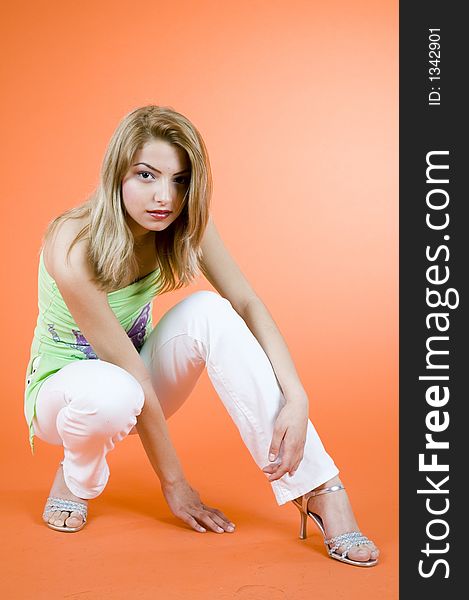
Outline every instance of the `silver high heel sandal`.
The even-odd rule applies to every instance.
[[[373,559],[366,561],[358,561],[348,558],[348,553],[352,547],[374,543],[370,540],[359,531],[348,532],[326,540],[325,529],[321,517],[317,514],[308,510],[307,507],[309,498],[317,495],[334,492],[345,489],[342,484],[332,486],[311,491],[296,499],[292,500],[293,504],[299,509],[301,517],[299,539],[306,539],[307,535],[307,516],[311,517],[320,530],[324,538],[324,543],[330,557],[343,562],[357,566],[368,567],[374,566],[378,563],[378,559]],[[342,553],[335,552],[339,547],[345,547]]]
[[[87,505],[83,503],[78,502],[55,497],[48,497],[42,517],[47,526],[55,530],[67,532],[76,532],[80,530],[84,527],[87,520]],[[64,525],[65,526],[57,526],[50,523],[48,521],[51,515],[57,510],[62,511],[78,512],[83,517],[83,523],[76,527],[72,527]],[[63,461],[61,461],[59,465],[63,465]]]

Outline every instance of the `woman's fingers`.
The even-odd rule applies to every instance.
[[[181,519],[190,526],[197,531],[202,532],[206,532],[206,529],[199,524],[195,518],[191,515],[187,513],[182,513],[180,516]]]
[[[288,472],[289,468],[288,466],[282,466],[273,474],[268,477],[269,482],[275,481],[279,479]]]
[[[220,519],[218,516],[205,510],[201,510],[196,517],[199,522],[206,526],[213,531],[219,533],[224,533],[224,528],[216,522],[216,519]]]
[[[288,470],[288,466],[282,463],[277,465],[271,470],[267,472],[265,468],[264,471],[268,476],[268,480],[269,482],[274,481],[278,479],[284,475]]]
[[[293,477],[294,474],[297,470],[303,459],[303,452],[300,458],[294,465],[290,472]]]
[[[262,471],[268,475],[269,475],[268,480],[271,482],[281,478],[287,473],[293,476],[302,460],[304,451],[304,443],[298,444],[293,442],[286,438],[283,441],[283,455],[281,461],[277,463],[271,463],[263,467]]]
[[[211,520],[216,524],[216,528],[215,530],[220,533],[226,531],[230,532],[234,530],[229,523],[224,520],[219,516],[216,514],[212,512],[210,515]]]
[[[217,509],[203,509],[196,511],[192,514],[188,513],[183,513],[180,518],[197,531],[201,532],[205,532],[209,529],[217,533],[222,533],[226,531],[230,532],[234,531],[234,523],[232,527],[231,521],[222,519],[216,512],[211,512]]]
[[[218,509],[211,507],[205,505],[205,508],[215,514],[212,518],[220,525],[226,530],[230,531],[235,529],[235,524],[231,521],[228,518],[223,512]]]
[[[215,532],[222,533],[226,531],[234,531],[234,525],[222,512],[215,508],[207,506],[201,501],[199,493],[189,485],[188,481],[182,480],[172,484],[162,484],[162,490],[166,500],[173,514],[182,520],[196,531],[203,532],[207,531],[207,528]]]
[[[286,451],[281,463],[277,463],[272,465],[268,465],[262,469],[268,476],[269,483],[278,479],[279,479],[288,472],[295,471],[299,463],[296,457],[290,456],[288,451]]]

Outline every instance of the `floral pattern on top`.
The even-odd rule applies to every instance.
[[[80,330],[71,329],[76,339],[75,343],[66,342],[61,339],[54,327],[54,323],[48,323],[48,329],[54,342],[61,344],[79,351],[83,353],[87,359],[97,359],[98,357],[85,337]],[[150,302],[144,306],[144,307],[131,326],[126,332],[128,336],[139,353],[142,348],[150,313]]]

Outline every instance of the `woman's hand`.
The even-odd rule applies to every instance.
[[[199,532],[206,532],[204,525],[210,529],[218,533],[230,532],[234,531],[235,525],[219,510],[205,505],[201,500],[198,492],[192,488],[186,480],[182,480],[171,484],[161,484],[161,488],[164,496],[173,514]]]
[[[308,419],[308,402],[303,402],[287,403],[282,408],[277,417],[274,428],[273,436],[269,451],[269,459],[272,462],[276,460],[280,452],[282,453],[281,461],[274,464],[270,464],[262,469],[265,473],[270,475],[268,479],[271,482],[281,478],[285,473],[289,472],[289,476],[293,476],[299,465],[303,457],[304,445],[306,440],[306,436]]]

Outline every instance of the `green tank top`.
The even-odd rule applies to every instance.
[[[47,378],[72,361],[99,358],[78,328],[54,280],[46,270],[43,259],[43,249],[39,256],[38,279],[38,316],[30,351],[30,355],[25,376],[24,413],[29,429],[29,441],[32,453],[34,456],[34,434],[33,421],[35,414],[36,398],[41,385]],[[157,293],[159,268],[141,279],[121,289],[108,293],[108,302],[115,315],[138,351],[138,353],[152,330],[152,311],[153,299]]]

